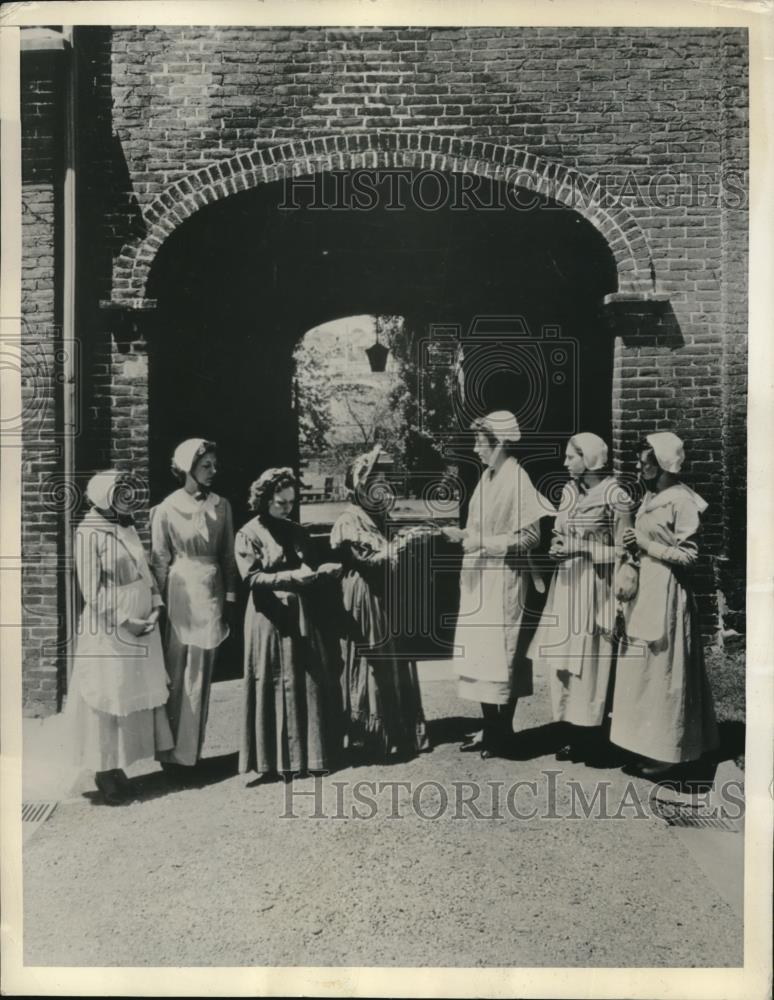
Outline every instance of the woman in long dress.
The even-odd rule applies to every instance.
[[[174,744],[165,709],[168,693],[168,683],[157,623],[162,602],[131,515],[131,487],[126,476],[112,470],[92,477],[86,491],[92,507],[80,523],[75,536],[75,562],[78,582],[84,603],[77,635],[73,667],[65,713],[74,765],[94,771],[96,784],[109,804],[121,804],[132,795],[124,768],[138,761],[154,758],[155,752],[171,748]]]
[[[694,761],[718,746],[718,733],[711,691],[706,673],[696,605],[690,582],[690,571],[699,556],[697,538],[706,502],[678,478],[685,458],[682,440],[670,431],[650,434],[639,448],[638,471],[647,491],[635,517],[635,526],[624,533],[624,544],[640,558],[639,590],[627,610],[626,639],[619,654],[613,705],[611,741],[643,759],[634,769],[644,777],[664,777],[678,765]]]
[[[578,433],[568,440],[564,464],[571,478],[564,488],[554,526],[553,542],[549,554],[558,562],[540,624],[533,638],[529,655],[533,662],[540,660],[547,666],[554,719],[568,724],[567,744],[556,754],[558,760],[582,760],[599,742],[609,696],[612,667],[615,660],[613,580],[616,558],[616,540],[632,522],[629,506],[615,478],[605,472],[609,452],[604,440],[592,433]]]
[[[295,774],[327,771],[334,761],[339,742],[341,709],[337,683],[321,632],[316,592],[328,580],[340,576],[341,566],[329,562],[315,569],[307,532],[290,518],[296,499],[296,481],[291,468],[274,468],[266,470],[251,486],[249,506],[257,515],[236,534],[235,551],[238,570],[249,589],[244,626],[244,703],[243,736],[239,759],[239,773],[255,772],[260,777],[279,774],[287,780]]]
[[[409,535],[388,541],[379,495],[379,457],[382,449],[377,445],[368,453],[357,458],[349,468],[345,482],[351,501],[334,525],[330,538],[331,550],[346,570],[341,584],[347,632],[342,640],[343,661],[342,686],[348,746],[376,759],[413,755],[429,748],[416,662],[398,655],[393,622],[388,621],[387,598],[392,578]]]
[[[159,589],[166,601],[165,655],[171,684],[168,712],[175,739],[175,749],[159,757],[165,766],[193,767],[200,758],[204,739],[213,670],[219,647],[229,633],[236,593],[236,573],[233,554],[233,519],[229,502],[212,491],[211,487],[217,468],[215,445],[202,439],[188,439],[175,450],[171,467],[183,485],[151,511],[152,567]]]
[[[532,586],[542,589],[542,581],[530,568],[528,554],[540,544],[540,520],[555,513],[551,503],[536,491],[529,476],[507,449],[522,437],[515,416],[507,411],[497,411],[471,425],[476,435],[475,452],[485,468],[471,500],[465,529],[447,528],[442,531],[450,540],[461,542],[465,551],[460,579],[460,606],[455,638],[456,651],[453,665],[458,677],[458,696],[481,703],[485,726],[460,747],[464,751],[479,750],[485,758],[501,751],[512,738],[514,712],[518,698],[532,694],[532,673],[522,633]]]

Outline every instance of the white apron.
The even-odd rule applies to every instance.
[[[222,612],[228,596],[233,600],[236,574],[233,551],[233,533],[230,504],[215,494],[209,494],[204,502],[197,501],[183,490],[178,490],[151,511],[152,562],[159,589],[165,598],[169,621],[182,645],[208,650],[217,648],[230,633]]]

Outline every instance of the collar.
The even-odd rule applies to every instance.
[[[647,491],[640,507],[640,513],[658,509],[671,503],[683,500],[690,500],[694,505],[699,513],[703,513],[709,505],[703,498],[684,483],[678,482],[657,493]]]
[[[511,456],[506,456],[500,466],[496,469],[490,466],[487,467],[484,473],[485,478],[487,478],[491,481],[501,474],[504,469],[515,466],[520,468],[516,459]]]
[[[181,488],[168,497],[168,504],[180,513],[189,514],[194,514],[204,510],[214,510],[219,505],[221,497],[210,491],[203,500],[197,500],[194,495],[188,493],[185,489]]]
[[[613,476],[607,476],[590,488],[578,489],[578,499],[577,504],[579,508],[593,507],[607,504],[611,502],[610,489],[618,484]],[[580,487],[580,482],[576,485]]]

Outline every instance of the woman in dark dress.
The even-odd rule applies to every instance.
[[[244,622],[244,726],[239,762],[239,773],[254,772],[262,776],[278,773],[287,778],[299,773],[327,771],[333,762],[340,728],[340,701],[335,673],[326,654],[316,607],[324,581],[340,574],[341,567],[331,563],[314,568],[306,530],[289,519],[295,502],[296,481],[291,468],[275,468],[266,470],[252,485],[248,506],[257,513],[236,535],[235,548],[237,568],[250,590]]]
[[[331,535],[331,547],[335,557],[341,560],[345,570],[342,586],[346,631],[342,644],[344,667],[342,682],[348,744],[371,757],[409,756],[429,748],[416,664],[413,660],[400,656],[396,644],[396,636],[389,620],[386,599],[392,576],[398,569],[398,559],[410,536],[389,540],[385,532],[384,518],[379,509],[378,461],[381,450],[378,444],[373,450],[355,460],[347,472],[346,483],[351,503],[334,525]]]

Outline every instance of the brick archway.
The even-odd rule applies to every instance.
[[[146,285],[153,261],[162,244],[185,220],[204,207],[242,191],[290,177],[335,170],[404,168],[474,174],[531,191],[573,209],[586,219],[603,235],[618,266],[618,294],[648,297],[654,293],[654,271],[647,242],[636,220],[626,209],[618,205],[587,175],[512,147],[487,142],[416,133],[376,133],[319,138],[290,142],[235,156],[192,173],[166,188],[143,212],[148,229],[145,236],[125,245],[115,262],[112,305],[141,309],[153,305],[146,298]]]

